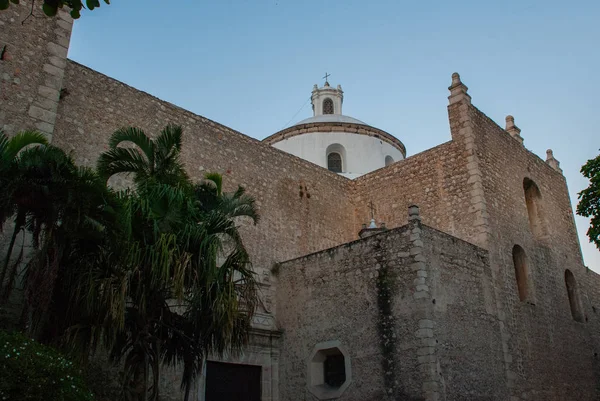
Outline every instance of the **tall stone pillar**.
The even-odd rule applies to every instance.
[[[73,21],[66,11],[60,10],[55,18],[47,18],[41,9],[41,1],[21,0],[19,5],[13,4],[6,10],[0,12],[0,128],[10,135],[23,130],[39,130],[51,140],[57,115],[57,110],[61,92]]]

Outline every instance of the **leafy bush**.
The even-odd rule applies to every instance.
[[[82,378],[79,370],[74,364],[53,348],[43,345],[25,337],[21,334],[10,334],[0,330],[0,400],[20,400],[69,401],[86,401],[95,399]]]

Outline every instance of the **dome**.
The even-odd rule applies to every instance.
[[[324,114],[322,115],[317,115],[303,120],[293,125],[293,126],[305,124],[316,123],[330,122],[345,123],[349,123],[363,125],[369,125],[359,120],[345,115],[337,114]]]
[[[406,149],[400,140],[388,133],[352,117],[342,114],[343,92],[340,85],[333,89],[327,81],[324,86],[320,88],[314,84],[311,98],[313,112],[313,116],[300,121],[264,139],[265,143],[350,179],[355,178],[380,168],[383,168],[406,157]]]

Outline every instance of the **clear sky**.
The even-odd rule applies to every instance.
[[[344,113],[389,132],[403,141],[410,156],[451,139],[446,108],[451,72],[459,71],[475,105],[503,127],[506,114],[512,114],[528,149],[545,159],[545,149],[552,148],[568,181],[573,206],[577,201],[577,192],[588,185],[578,171],[583,163],[598,154],[600,143],[600,115],[597,98],[600,88],[600,1],[580,1],[470,1],[264,0],[162,1],[140,0],[111,0],[112,4],[82,15],[75,25],[68,57],[148,93],[260,139],[313,114],[308,100],[314,83],[323,84],[322,76],[328,71],[331,85],[341,84],[345,92]],[[586,265],[600,273],[600,252],[586,240],[587,221],[579,216],[576,220]]]

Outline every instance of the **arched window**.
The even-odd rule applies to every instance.
[[[574,275],[568,268],[565,272],[565,282],[572,316],[575,321],[582,322],[584,321],[584,315],[582,309],[581,302],[579,297],[578,290]]]
[[[327,159],[328,165],[328,169],[333,172],[340,173],[342,172],[342,159],[340,154],[336,152],[332,152],[328,154]]]
[[[326,149],[325,153],[326,161],[326,165],[329,170],[337,173],[348,172],[348,169],[345,149],[342,145],[338,143],[334,143],[329,145]]]
[[[528,178],[524,178],[523,185],[531,232],[537,237],[544,237],[547,233],[544,217],[541,194],[539,189],[535,182]]]
[[[529,275],[527,263],[527,259],[524,249],[518,245],[514,245],[512,253],[513,257],[513,261],[518,292],[520,301],[528,301],[530,296],[529,291]]]
[[[323,102],[323,114],[333,114],[334,112],[334,107],[332,99],[328,98],[326,98]]]
[[[389,166],[390,164],[394,163],[394,159],[390,156],[389,155],[385,157],[385,166]]]

